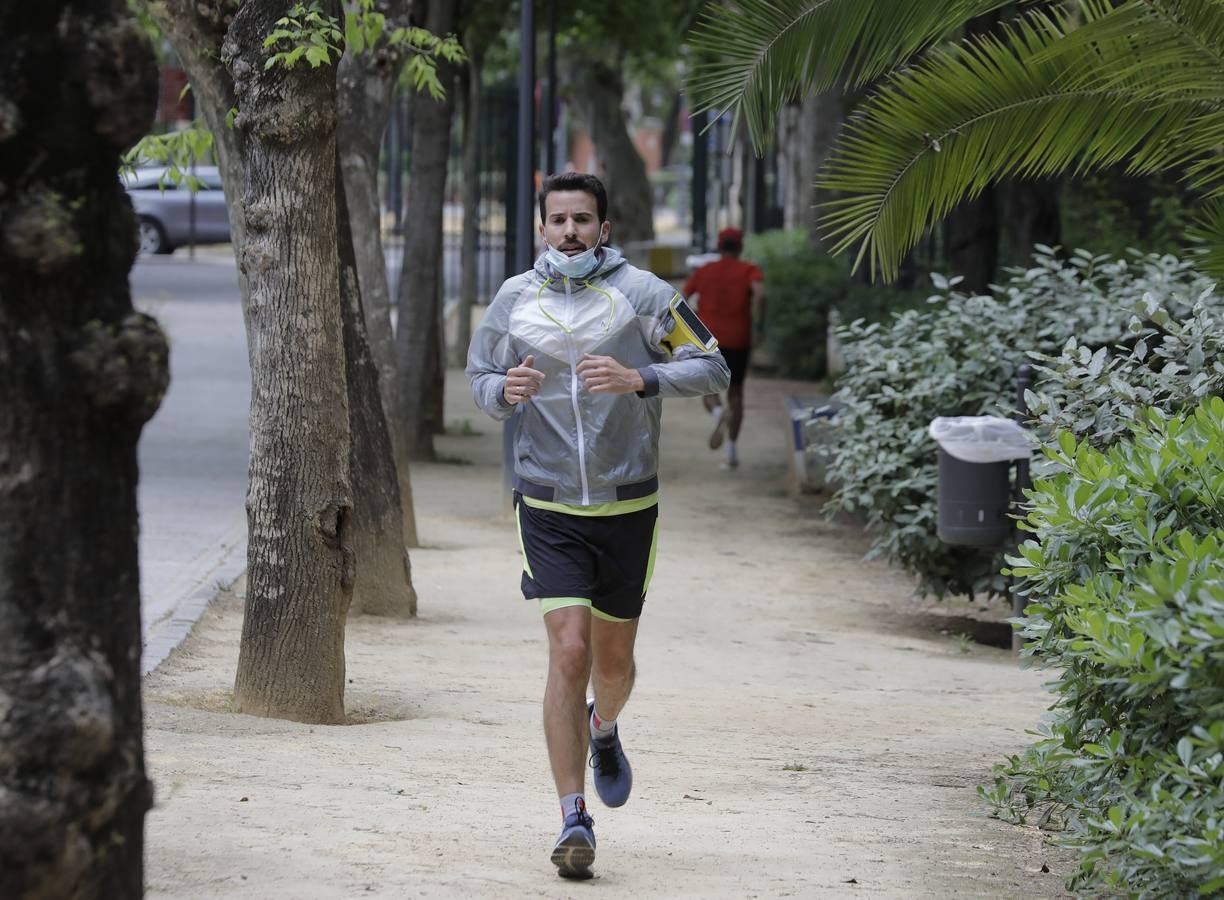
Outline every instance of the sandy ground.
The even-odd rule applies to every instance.
[[[665,414],[661,541],[656,573],[639,638],[637,690],[620,721],[636,781],[629,805],[608,811],[590,793],[598,843],[595,880],[561,882],[547,857],[560,823],[539,723],[547,646],[538,610],[518,594],[518,543],[500,495],[499,428],[472,407],[461,375],[451,372],[450,435],[438,441],[442,453],[456,462],[418,466],[413,475],[424,547],[411,556],[422,615],[413,623],[355,619],[347,632],[349,726],[321,727],[235,715],[228,708],[240,630],[242,582],[208,609],[189,640],[146,680],[147,754],[158,798],[147,824],[148,895],[183,898],[562,897],[1060,896],[1069,861],[1043,846],[1041,833],[992,821],[974,793],[994,762],[1022,748],[1048,702],[1038,674],[1020,670],[1008,652],[974,645],[909,622],[911,581],[884,564],[862,562],[865,541],[853,527],[824,522],[814,500],[786,492],[785,384],[752,381],[740,470],[727,473],[704,445],[707,421],[698,401],[669,401]]]

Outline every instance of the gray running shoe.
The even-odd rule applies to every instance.
[[[558,869],[558,873],[561,877],[578,880],[593,878],[592,866],[594,861],[596,841],[593,831],[593,819],[586,811],[584,806],[578,806],[565,818],[562,831],[551,854],[551,860]]]

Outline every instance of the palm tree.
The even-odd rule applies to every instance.
[[[1224,268],[1224,207],[1214,202],[1224,191],[1224,0],[1075,0],[1048,8],[1030,8],[995,33],[946,44],[939,41],[969,18],[1005,5],[987,0],[874,0],[740,0],[734,8],[714,7],[694,31],[690,42],[709,60],[696,68],[691,85],[702,107],[730,111],[744,121],[758,150],[768,142],[775,114],[785,101],[840,81],[859,86],[888,73],[848,123],[819,184],[841,195],[826,205],[822,223],[838,252],[851,250],[875,272],[892,279],[905,252],[958,203],[1003,178],[1079,174],[1123,164],[1130,174],[1180,170],[1205,200],[1198,231],[1206,268]]]

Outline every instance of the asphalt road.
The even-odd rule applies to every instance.
[[[158,412],[145,428],[139,446],[140,572],[145,653],[143,669],[149,671],[182,639],[220,582],[232,581],[245,565],[245,498],[248,456],[249,365],[234,260],[219,248],[200,252],[193,263],[184,250],[171,257],[142,258],[132,269],[131,284],[135,306],[157,318],[170,341],[170,386]]]

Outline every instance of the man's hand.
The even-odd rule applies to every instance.
[[[534,362],[534,355],[528,355],[519,366],[507,370],[503,393],[506,402],[513,405],[529,401],[539,390],[543,383],[545,374],[532,368]]]
[[[641,391],[646,388],[641,375],[636,369],[627,368],[611,357],[586,354],[576,370],[588,391],[592,393],[613,394],[623,394]]]

